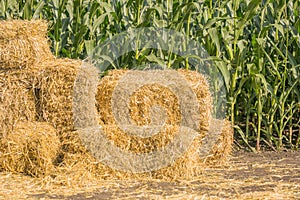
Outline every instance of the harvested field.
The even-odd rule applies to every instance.
[[[279,153],[273,152],[264,152],[260,154],[256,154],[247,152],[235,152],[227,166],[223,168],[208,169],[204,171],[202,175],[190,181],[182,181],[170,182],[158,180],[142,180],[138,181],[134,180],[96,181],[92,182],[81,187],[75,187],[74,185],[62,186],[54,181],[56,180],[50,177],[42,179],[34,178],[8,173],[1,173],[0,178],[0,199],[99,199],[300,199],[300,152],[283,152]]]

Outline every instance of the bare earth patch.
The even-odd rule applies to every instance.
[[[300,151],[296,152],[283,152],[279,153],[273,152],[265,152],[258,154],[243,152],[237,152],[233,155],[229,164],[223,168],[207,169],[201,176],[194,180],[185,181],[169,182],[157,180],[142,180],[136,181],[132,180],[100,181],[94,182],[89,185],[78,187],[61,185],[40,179],[35,179],[24,176],[4,173],[0,174],[0,199],[79,199],[179,199],[300,199]]]

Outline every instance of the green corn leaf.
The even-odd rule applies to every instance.
[[[45,2],[44,1],[40,1],[37,5],[37,6],[33,15],[32,19],[39,19],[42,12],[43,8],[45,4]]]

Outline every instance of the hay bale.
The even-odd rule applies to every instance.
[[[145,177],[164,178],[185,178],[194,176],[200,173],[203,166],[207,166],[208,162],[207,163],[199,157],[198,151],[201,146],[203,137],[207,134],[211,109],[211,99],[207,83],[204,77],[196,72],[182,70],[178,70],[190,84],[190,86],[196,95],[199,106],[200,119],[200,124],[197,128],[199,135],[194,141],[186,153],[174,163],[163,169],[146,173],[137,174],[124,172],[109,168],[105,163],[98,162],[86,149],[82,144],[77,134],[74,130],[72,106],[72,98],[74,82],[81,62],[67,59],[57,59],[55,62],[43,64],[43,71],[40,75],[40,80],[41,92],[40,96],[41,106],[41,118],[50,123],[59,130],[62,143],[61,162],[60,160],[59,168],[61,179],[67,181],[62,174],[67,174],[81,181],[84,177],[117,178],[134,177],[141,178]],[[163,131],[150,138],[144,138],[129,136],[120,129],[116,123],[112,110],[112,106],[111,102],[112,94],[120,79],[127,72],[124,70],[114,70],[100,80],[96,97],[97,102],[97,107],[105,135],[118,147],[124,150],[139,153],[145,153],[160,149],[169,143],[177,132],[179,123],[181,118],[177,96],[172,94],[170,90],[157,84],[147,85],[136,91],[130,98],[130,116],[138,126],[151,124],[153,119],[150,117],[152,104],[157,104],[166,109],[167,119]],[[227,141],[219,137],[221,143]],[[224,151],[219,149],[217,152]],[[212,160],[215,156],[211,156]]]
[[[146,178],[167,179],[176,179],[183,178],[185,179],[197,176],[204,170],[200,167],[204,165],[198,154],[199,145],[201,145],[201,141],[204,136],[203,132],[196,136],[193,141],[186,151],[172,163],[165,167],[156,169],[151,171],[142,173],[128,172],[114,170],[114,174],[122,174],[122,177]],[[161,150],[172,142],[175,134],[178,134],[179,126],[171,125],[164,127],[163,131],[159,133],[152,137],[148,138],[131,137],[126,141],[120,141],[119,136],[126,135],[126,134],[116,126],[110,126],[112,125],[105,126],[104,124],[103,129],[105,134],[111,136],[112,134],[115,138],[109,138],[115,146],[119,147],[123,151],[136,153],[145,154]],[[163,157],[160,159],[162,164],[167,159]],[[124,159],[119,162],[126,162]],[[132,163],[133,166],[139,163]],[[172,153],[170,155],[174,156]],[[147,165],[146,163],[143,164]]]
[[[216,144],[211,149],[209,155],[203,158],[199,157],[199,148],[201,148],[203,136],[195,138],[188,150],[182,156],[169,166],[153,171],[146,173],[133,173],[121,171],[108,167],[106,163],[102,163],[93,157],[89,151],[85,147],[79,137],[78,132],[63,133],[62,142],[61,162],[59,165],[59,178],[63,184],[80,183],[84,184],[88,181],[95,179],[141,179],[150,178],[170,180],[194,178],[202,173],[205,168],[212,167],[217,167],[225,164],[231,152],[233,133],[230,127],[230,123],[226,121],[221,134]],[[131,140],[120,142],[118,136],[125,134],[115,125],[102,125],[105,134],[114,137],[109,139],[118,147],[125,151],[139,152],[146,153],[154,148],[155,143],[151,144],[143,141],[138,142],[131,138]],[[170,131],[177,128],[173,126],[169,126]],[[167,144],[165,141],[159,144]],[[156,150],[160,148],[155,146]],[[72,179],[67,178],[72,176]]]
[[[0,152],[0,171],[8,171],[13,172],[24,173],[31,176],[38,177],[44,176],[50,174],[54,169],[53,163],[57,156],[58,151],[60,146],[60,142],[57,136],[55,129],[47,123],[43,122],[22,122],[17,124],[14,128],[13,133],[11,133],[5,138],[1,141]]]
[[[199,156],[198,152],[199,148],[201,145],[201,139],[203,138],[203,134],[202,136],[196,137],[186,152],[173,163],[168,166],[152,172],[152,177],[159,179],[175,180],[182,179],[190,179],[197,176],[201,174],[206,167],[208,167]]]
[[[159,85],[146,85],[138,89],[130,98],[130,118],[139,126],[147,125],[151,124],[151,106],[158,105],[166,109],[167,117],[163,129],[164,131],[157,134],[153,137],[145,138],[130,136],[122,131],[118,126],[113,111],[112,101],[113,93],[123,75],[128,71],[124,70],[114,70],[100,80],[98,91],[96,97],[97,103],[97,107],[100,117],[104,124],[104,134],[118,147],[124,150],[139,153],[145,153],[160,149],[166,145],[172,140],[178,129],[179,123],[181,119],[179,108],[179,103],[177,97],[170,90]],[[215,144],[211,144],[209,154],[201,158],[199,155],[199,148],[201,148],[203,138],[208,134],[208,130],[210,126],[211,116],[211,106],[212,102],[207,81],[204,76],[194,71],[178,70],[179,73],[187,80],[196,96],[198,101],[200,117],[200,124],[197,130],[199,134],[194,140],[192,144],[186,152],[174,163],[167,167],[150,173],[150,177],[163,178],[185,178],[194,176],[200,173],[204,167],[213,166],[217,163],[222,163],[228,156],[230,152],[232,143],[232,133],[227,126],[223,126],[222,132],[218,137]],[[122,94],[118,93],[120,98],[122,98]]]
[[[234,139],[233,137],[234,133],[234,131],[231,125],[231,122],[227,120],[223,120],[213,119],[211,122],[211,127],[216,126],[222,124],[222,128],[221,133],[217,139],[218,140],[213,143],[215,144],[211,144],[212,148],[210,148],[210,153],[203,158],[202,158],[204,163],[205,163],[210,166],[221,166],[225,164],[227,162],[232,151],[232,147]],[[212,133],[216,130],[211,130]]]
[[[65,59],[55,59],[55,60],[44,62],[39,65],[39,68],[43,69],[39,75],[39,84],[40,90],[38,96],[40,106],[39,107],[39,120],[48,122],[52,125],[58,130],[60,134],[67,131],[74,131],[73,114],[72,109],[73,91],[74,83],[78,69],[81,65],[81,61],[77,60]]]
[[[114,171],[110,169],[98,161],[87,151],[80,138],[77,131],[72,131],[68,132],[64,132],[61,136],[61,148],[60,152],[58,165],[56,173],[56,180],[60,182],[64,185],[71,185],[75,183],[84,185],[90,181],[97,179],[113,178]]]
[[[35,85],[34,86],[35,78],[35,72],[31,70],[20,70],[22,71],[16,70],[18,71],[0,71],[0,133],[0,138],[5,135],[9,133],[16,124],[20,121],[34,121],[36,118],[36,108]]]
[[[130,101],[130,114],[133,121],[138,125],[147,125],[151,123],[150,114],[149,116],[151,105],[158,105],[166,109],[168,117],[166,123],[168,125],[178,125],[181,120],[180,112],[179,105],[176,95],[172,94],[171,90],[158,84],[152,84],[150,85],[146,85],[141,88],[132,95]],[[113,114],[111,100],[115,89],[121,77],[129,71],[127,70],[112,70],[108,75],[101,79],[96,96],[97,106],[101,121],[105,124],[110,125],[116,124],[115,118]],[[211,98],[208,84],[204,76],[196,72],[185,70],[178,70],[179,74],[183,75],[190,85],[198,100],[200,117],[199,119],[200,123],[199,127],[196,127],[200,130],[207,130],[209,125],[209,121],[211,117]]]
[[[173,126],[180,126],[181,117],[180,106],[177,96],[169,89],[158,84],[151,84],[139,88],[130,98],[130,117],[136,124],[138,126],[150,125],[152,123],[151,116],[151,107],[154,105],[158,105],[164,108],[167,114],[167,118],[164,124],[163,129],[164,131],[157,134],[153,137],[143,138],[137,137],[133,137],[127,134],[122,133],[121,129],[115,130],[110,130],[105,133],[109,139],[113,141],[116,146],[120,147],[122,146],[127,148],[126,150],[138,152],[148,152],[164,146],[172,140],[178,129]],[[122,76],[128,71],[124,70],[115,70],[108,73],[109,74],[100,80],[98,91],[96,96],[97,106],[101,121],[107,125],[117,125],[112,108],[112,98],[114,90]],[[200,114],[198,131],[202,133],[208,129],[211,112],[211,99],[208,84],[203,76],[197,72],[182,70],[177,71],[186,78],[197,97],[199,112]],[[122,94],[119,93],[119,98],[122,98]],[[119,110],[123,108],[115,108]]]
[[[203,136],[195,138],[189,149],[178,159],[173,164],[169,166],[153,172],[153,177],[161,179],[180,179],[182,178],[187,179],[192,178],[201,174],[204,169],[212,167],[222,167],[227,162],[232,150],[233,138],[233,130],[231,127],[231,123],[227,120],[222,120],[212,119],[211,123],[216,126],[220,126],[221,124],[222,129],[217,131],[221,131],[217,139],[218,140],[211,144],[209,154],[205,154],[205,156],[199,155],[199,149],[203,148],[203,140]]]
[[[22,20],[9,20],[7,21],[0,21],[0,69],[17,69],[32,68],[36,66],[35,64],[45,60],[54,58],[50,50],[49,43],[47,36],[47,22],[42,20],[34,20],[30,21]]]
[[[44,121],[48,122],[55,127],[58,131],[60,136],[65,132],[74,131],[73,102],[73,95],[74,83],[78,74],[78,71],[82,63],[82,60],[64,59],[56,59],[51,61],[46,61],[40,64],[39,67],[41,69],[38,75],[38,83],[39,91],[37,95],[37,99],[39,99],[38,113],[38,117],[39,121]],[[90,73],[98,73],[95,68],[91,68]],[[88,73],[85,75],[89,76]]]

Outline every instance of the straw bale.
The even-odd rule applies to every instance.
[[[168,166],[158,170],[152,172],[152,177],[159,179],[175,180],[180,179],[190,179],[194,177],[198,176],[202,173],[206,166],[199,156],[198,151],[200,145],[201,147],[201,140],[203,136],[199,135],[199,136],[195,138],[190,146],[186,152],[173,163]]]
[[[117,130],[112,130],[105,132],[108,138],[113,141],[116,146],[123,147],[127,150],[138,152],[149,152],[166,145],[172,140],[177,131],[172,126],[180,125],[181,118],[180,107],[177,97],[171,90],[158,84],[152,84],[140,87],[130,98],[130,111],[131,119],[139,126],[147,125],[151,124],[151,107],[154,105],[158,105],[164,108],[167,114],[167,118],[160,133],[156,134],[152,137],[143,138],[130,136],[119,129]],[[104,124],[109,125],[116,125],[115,118],[112,109],[112,96],[114,90],[122,76],[128,71],[125,70],[116,70],[109,72],[109,74],[100,80],[98,91],[96,97],[97,103],[97,107],[100,117]],[[196,72],[182,70],[177,71],[184,76],[189,82],[194,93],[196,94],[199,105],[200,121],[200,126],[198,127],[198,131],[204,131],[208,129],[211,112],[211,99],[208,84],[203,76]],[[114,108],[118,110],[123,108]]]
[[[190,85],[190,86],[197,97],[197,99],[199,106],[200,121],[199,122],[199,130],[202,131],[207,131],[210,122],[212,110],[212,99],[211,94],[209,89],[209,85],[204,75],[201,74],[195,71],[180,69],[178,69],[178,72],[182,75],[183,75]]]
[[[34,121],[36,118],[36,101],[35,92],[36,88],[35,83],[36,82],[35,77],[36,72],[27,70],[15,70],[17,71],[9,70],[0,71],[0,133],[0,138],[5,135],[12,130],[13,126],[20,121]]]
[[[202,157],[199,154],[199,148],[201,149],[203,145],[203,136],[205,133],[201,136],[196,137],[188,150],[184,154],[184,155],[175,161],[172,165],[154,172],[153,173],[153,177],[161,179],[171,179],[175,180],[185,178],[183,179],[188,179],[192,178],[201,174],[205,168],[210,167],[219,167],[225,165],[228,160],[230,155],[232,151],[233,137],[233,130],[231,127],[231,123],[227,120],[221,120],[213,119],[211,123],[216,126],[220,126],[223,123],[221,132],[216,142],[212,144],[210,149],[209,154]],[[214,129],[211,133],[215,131]]]
[[[142,138],[142,137],[128,135],[116,125],[102,125],[103,129],[103,133],[113,144],[114,145],[123,150],[138,153],[147,153],[159,150],[163,147],[169,144],[173,139],[175,135],[179,131],[178,126],[168,125],[164,125],[162,129],[159,133],[155,134],[151,137]]]
[[[199,158],[198,150],[202,140],[206,132],[201,132],[196,136],[191,144],[185,152],[172,163],[167,166],[163,168],[143,173],[133,174],[129,172],[125,173],[122,171],[124,177],[145,178],[170,179],[175,179],[182,178],[187,179],[198,175],[204,170],[200,167],[204,165],[203,161]],[[125,141],[120,141],[119,137],[125,133],[116,126],[109,125],[107,126],[103,126],[104,134],[111,136],[115,136],[111,138],[107,137],[112,141],[113,145],[117,146],[123,150],[127,152],[142,153],[148,153],[158,151],[163,149],[163,148],[171,143],[175,134],[178,134],[179,130],[179,126],[173,125],[169,125],[164,127],[163,131],[150,138],[144,138],[132,137]],[[165,158],[163,157],[159,159],[161,159],[161,163],[163,163]],[[177,152],[170,153],[170,155],[175,156],[172,154]],[[125,160],[121,160],[121,162],[126,162]],[[117,172],[120,174],[122,172]]]
[[[179,71],[187,80],[196,96],[198,101],[200,112],[200,126],[196,128],[199,132],[199,136],[195,138],[188,150],[183,156],[167,167],[153,172],[137,174],[115,170],[96,160],[84,146],[74,128],[72,108],[72,100],[74,81],[78,72],[81,62],[67,59],[57,59],[55,62],[43,64],[43,71],[40,75],[40,101],[41,119],[45,120],[59,130],[62,143],[62,149],[59,158],[59,166],[57,175],[66,185],[69,180],[66,176],[71,176],[78,180],[83,180],[85,176],[91,178],[141,178],[145,177],[164,178],[185,178],[198,175],[206,164],[198,155],[198,150],[201,146],[203,137],[208,133],[211,108],[211,99],[208,87],[204,77],[195,72],[180,70]],[[146,85],[135,92],[130,98],[130,115],[137,125],[148,125],[152,123],[151,114],[151,107],[156,104],[162,107],[166,110],[167,119],[163,127],[162,131],[152,137],[140,138],[141,137],[130,136],[122,131],[118,126],[112,113],[111,102],[112,94],[120,79],[126,72],[126,70],[114,70],[100,80],[96,97],[96,104],[102,123],[104,134],[118,147],[126,151],[140,153],[145,153],[160,149],[167,145],[178,131],[178,126],[181,120],[178,98],[168,89],[158,84]],[[216,152],[223,152],[220,149]],[[224,142],[221,137],[220,142]]]
[[[74,123],[73,109],[74,91],[74,84],[77,79],[78,73],[81,68],[82,62],[81,60],[63,59],[57,59],[41,63],[39,67],[41,70],[38,76],[38,84],[40,88],[38,96],[39,102],[38,110],[39,115],[38,117],[40,121],[47,121],[52,125],[58,130],[60,135],[64,132],[69,132],[75,130]],[[98,73],[97,69],[93,67],[94,68],[88,68],[85,74],[88,79],[96,73]],[[83,115],[87,111],[82,111]],[[88,93],[93,91],[87,91]],[[100,123],[102,122],[97,119]]]
[[[213,119],[211,123],[212,123],[211,126],[213,126],[217,124],[223,124],[222,127],[221,133],[217,139],[217,141],[213,144],[209,154],[204,159],[203,157],[203,162],[210,166],[221,166],[225,164],[227,162],[232,151],[233,140],[233,129],[231,125],[231,122],[227,120],[223,120]]]
[[[191,146],[190,150],[186,153],[174,163],[172,165],[157,171],[153,171],[142,173],[134,173],[122,171],[110,168],[110,167],[94,158],[88,150],[84,146],[78,134],[75,130],[74,132],[65,133],[63,137],[62,144],[61,161],[58,168],[57,179],[61,180],[65,184],[71,184],[71,182],[84,182],[88,180],[99,179],[138,179],[151,178],[166,179],[189,178],[198,175],[201,171],[201,160],[197,153],[196,148],[198,148],[199,140],[195,140]],[[117,134],[122,134],[115,125],[102,125],[106,133],[111,131]],[[70,181],[68,177],[73,177]]]
[[[13,133],[11,133],[5,138],[1,141],[0,152],[0,170],[14,172],[24,173],[31,176],[39,177],[50,174],[54,169],[53,163],[57,156],[58,151],[60,147],[60,142],[57,136],[56,131],[52,126],[45,122],[22,122],[17,124],[14,128]]]
[[[69,185],[80,182],[81,184],[85,184],[89,181],[97,179],[110,179],[115,178],[116,172],[100,162],[95,159],[82,143],[77,131],[71,131],[69,132],[64,132],[61,136],[61,147],[56,174],[56,180],[60,182],[65,185]]]
[[[39,119],[48,122],[52,125],[61,133],[65,131],[73,131],[74,129],[72,106],[74,81],[75,81],[76,75],[81,64],[81,61],[77,60],[65,59],[55,59],[55,60],[44,62],[40,64],[39,68],[43,69],[39,75],[39,82],[40,90],[38,96],[40,102],[39,111]]]
[[[85,183],[85,176],[88,180],[99,179],[145,179],[150,178],[170,180],[185,179],[189,179],[199,175],[208,167],[214,167],[219,166],[225,163],[231,151],[232,139],[232,129],[230,129],[230,124],[227,120],[222,130],[221,136],[211,150],[209,155],[205,158],[201,158],[198,153],[199,148],[201,148],[203,136],[204,133],[195,138],[187,151],[173,163],[161,169],[144,173],[133,173],[112,169],[105,164],[107,163],[102,163],[93,157],[91,152],[88,151],[83,144],[76,131],[63,134],[62,144],[61,161],[59,165],[59,171],[58,175],[60,180],[65,184],[71,184],[71,182],[78,182]],[[124,142],[119,142],[118,136],[124,134],[116,125],[102,125],[105,134],[115,138],[110,138],[113,144],[125,151],[138,152],[145,153],[153,149],[155,144],[146,144],[144,148],[142,143],[135,143],[134,139]],[[175,132],[179,129],[175,126],[170,125],[169,129]],[[157,151],[160,147],[156,147]],[[71,175],[72,179],[68,179]]]
[[[168,117],[163,126],[163,131],[151,137],[144,138],[132,136],[125,133],[119,128],[115,119],[112,109],[112,96],[118,82],[127,71],[125,70],[114,70],[100,80],[96,97],[97,101],[97,107],[100,117],[104,124],[109,126],[109,130],[104,126],[104,133],[115,145],[123,150],[140,153],[145,153],[157,150],[167,145],[178,131],[178,126],[181,119],[179,108],[179,103],[177,97],[168,89],[157,84],[147,85],[140,88],[131,96],[130,103],[130,115],[133,121],[139,126],[147,125],[151,124],[151,106],[158,105],[165,108]],[[201,148],[204,136],[206,136],[210,127],[211,115],[211,106],[212,102],[207,81],[204,76],[194,71],[178,70],[179,73],[187,80],[196,96],[199,105],[200,121],[200,125],[197,130],[199,134],[194,140],[192,144],[183,156],[167,167],[150,173],[151,177],[162,178],[185,178],[194,176],[200,173],[204,166],[214,166],[215,163],[224,163],[231,151],[232,140],[233,134],[228,127],[228,123],[223,127],[222,132],[210,147],[210,153],[203,158],[199,156],[199,148]],[[221,121],[216,121],[219,123],[224,123]]]
[[[113,71],[109,71],[108,75],[107,75],[101,79],[98,85],[98,88],[96,96],[96,105],[101,121],[105,124],[115,124],[115,122],[112,110],[111,101],[114,89],[123,75],[128,71],[126,70],[111,70]]]
[[[153,84],[151,85],[146,85],[142,87],[131,96],[130,105],[130,114],[133,121],[138,125],[148,125],[151,123],[150,114],[151,110],[150,109],[152,105],[159,105],[165,109],[168,117],[165,123],[169,125],[178,125],[181,120],[180,111],[179,107],[185,105],[180,105],[177,98],[170,89],[163,87],[158,84]],[[96,93],[97,107],[101,120],[105,124],[116,124],[115,118],[113,114],[111,102],[114,90],[122,76],[129,71],[125,70],[114,70],[109,72],[109,74],[100,80],[97,95]],[[200,123],[198,129],[201,130],[208,130],[209,122],[211,115],[211,98],[208,84],[204,76],[196,72],[187,70],[178,70],[179,74],[183,75],[190,85],[198,100],[200,117],[199,121]]]
[[[30,21],[22,20],[8,20],[6,21],[0,21],[0,69],[18,69],[31,68],[39,66],[35,64],[48,59],[53,59],[54,57],[51,52],[49,45],[49,41],[47,37],[47,22],[42,20],[34,20]]]

